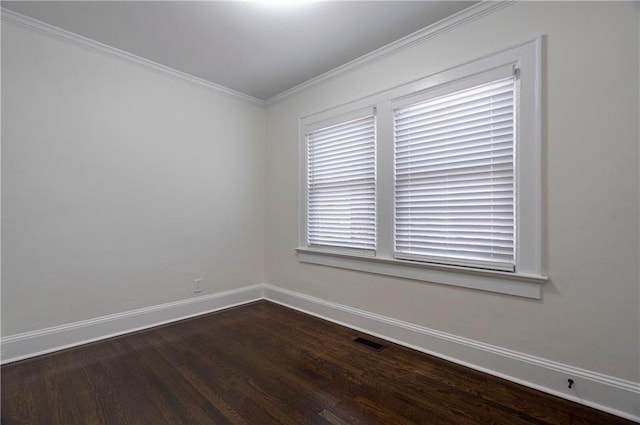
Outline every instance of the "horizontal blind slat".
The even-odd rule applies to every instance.
[[[508,185],[512,185],[512,175],[504,175],[493,178],[490,176],[482,176],[474,179],[460,180],[454,180],[449,183],[445,181],[433,182],[435,183],[421,181],[417,181],[414,179],[409,180],[413,185],[418,186],[423,190],[428,192],[432,192],[440,190],[447,192],[450,191],[455,192],[459,188],[467,188],[465,189],[476,188],[481,189],[487,187],[494,187]],[[396,190],[401,196],[403,192],[413,193],[411,185],[407,189],[407,185],[396,185]]]
[[[491,126],[495,128],[505,123],[508,123],[513,108],[513,104],[507,104],[496,110],[484,111],[474,111],[466,116],[461,116],[454,119],[442,120],[434,122],[430,121],[408,122],[404,125],[398,124],[396,130],[399,138],[416,135],[427,135],[448,134],[469,129],[475,129],[480,127]]]
[[[343,158],[363,156],[374,154],[373,148],[371,149],[369,140],[364,142],[352,145],[347,148],[338,150],[334,152],[312,153],[310,156],[313,160],[314,165],[317,166],[327,161],[335,161],[336,159]]]
[[[504,149],[511,149],[514,142],[510,139],[497,140],[499,141],[494,140],[484,143],[480,143],[469,146],[454,146],[444,149],[413,151],[407,155],[399,155],[396,161],[398,164],[415,163],[419,161],[425,161],[443,158],[450,158],[466,154],[486,152],[492,152]]]
[[[395,114],[401,118],[412,115],[417,111],[431,111],[441,109],[447,105],[457,104],[476,99],[486,97],[487,92],[501,93],[506,87],[508,92],[513,86],[512,79],[506,79],[489,84],[480,85],[470,90],[465,90],[431,99],[426,102],[421,102],[403,108]]]
[[[317,138],[338,138],[345,133],[356,131],[368,130],[371,128],[368,124],[373,116],[369,116],[361,118],[348,121],[327,127],[310,131],[307,134]]]
[[[505,152],[502,156],[496,157],[477,158],[472,161],[459,161],[456,163],[444,162],[437,164],[433,164],[426,166],[420,167],[413,170],[402,170],[405,172],[403,173],[398,172],[397,176],[408,175],[423,176],[427,174],[446,171],[462,173],[471,168],[484,167],[490,168],[499,165],[508,165],[512,166],[513,163],[512,152]]]
[[[464,123],[444,128],[432,129],[422,127],[409,131],[402,131],[395,129],[399,148],[409,144],[415,147],[421,144],[442,143],[453,141],[465,137],[475,139],[488,135],[492,137],[499,134],[509,134],[512,124],[509,120],[509,115],[488,118],[472,123]]]
[[[360,146],[364,144],[368,144],[375,136],[373,132],[366,132],[366,133],[355,135],[351,137],[332,141],[332,143],[328,143],[323,145],[318,144],[311,147],[310,154],[321,153],[325,153],[334,151],[338,151],[352,147],[356,146]],[[317,141],[313,140],[314,144]]]
[[[397,140],[396,147],[397,154],[401,156],[407,151],[414,152],[420,150],[443,148],[447,146],[461,144],[479,142],[507,137],[511,138],[512,134],[512,126],[508,125],[500,128],[482,128],[475,132],[468,132],[462,135],[446,134],[437,137],[425,138],[421,138],[413,143],[409,140],[403,143],[401,140]]]

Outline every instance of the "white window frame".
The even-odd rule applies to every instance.
[[[341,106],[300,119],[300,174],[299,237],[297,253],[300,262],[324,265],[397,277],[483,290],[537,299],[541,298],[542,284],[549,279],[545,275],[543,259],[543,236],[541,86],[541,51],[542,41],[540,36],[534,40],[456,67],[451,68]],[[514,272],[506,272],[393,259],[394,172],[393,119],[392,106],[408,98],[449,90],[480,74],[506,66],[514,67],[518,74],[515,170],[516,233],[515,237],[516,265]],[[305,130],[320,123],[331,121],[370,108],[376,108],[377,184],[376,190],[377,204],[378,238],[375,256],[365,256],[343,251],[312,248],[306,245],[306,149]]]

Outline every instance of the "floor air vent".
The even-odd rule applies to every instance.
[[[364,345],[377,351],[379,351],[386,347],[384,346],[386,345],[381,344],[365,338],[361,337],[358,337],[353,340],[353,342]]]

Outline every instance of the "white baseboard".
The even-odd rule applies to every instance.
[[[73,323],[5,337],[0,340],[1,353],[0,358],[2,364],[8,363],[60,350],[128,333],[164,324],[263,299],[263,284],[257,284],[236,289],[174,302],[124,312]]]
[[[270,285],[264,285],[264,297],[268,300],[411,348],[514,382],[635,421],[640,423],[640,384],[555,362],[427,328],[317,298]],[[575,382],[572,389],[568,389],[568,378]]]
[[[0,339],[2,364],[16,361],[140,330],[264,299],[439,357],[483,372],[635,421],[640,423],[640,384],[555,362],[427,328],[266,284],[258,284],[237,289],[101,317],[6,337]],[[574,381],[573,389],[569,389],[567,383],[568,378]]]

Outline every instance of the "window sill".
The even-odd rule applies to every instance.
[[[297,248],[296,252],[300,262],[354,270],[384,275],[430,282],[475,289],[536,299],[541,299],[541,287],[548,277],[527,274],[475,269],[453,266],[420,263],[395,259],[364,256],[306,248]]]

